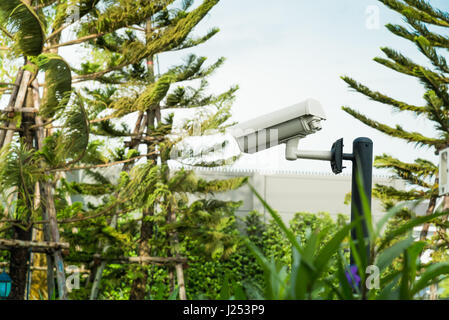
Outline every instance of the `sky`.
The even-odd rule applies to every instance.
[[[341,110],[341,106],[348,106],[362,112],[371,118],[390,125],[400,124],[405,129],[435,136],[432,124],[411,114],[395,113],[389,106],[370,101],[365,96],[351,91],[339,77],[347,75],[375,90],[412,104],[423,104],[423,87],[414,79],[397,73],[373,61],[375,56],[382,56],[381,47],[390,47],[403,53],[417,62],[427,63],[413,44],[390,33],[384,26],[388,23],[404,24],[400,16],[376,0],[291,0],[271,1],[249,0],[222,0],[199,25],[194,32],[199,35],[214,27],[219,27],[221,31],[209,41],[195,48],[173,53],[159,55],[159,64],[162,72],[190,53],[208,57],[210,63],[221,57],[226,57],[226,63],[210,78],[211,92],[220,92],[236,84],[240,86],[233,108],[233,121],[244,121],[311,98],[317,99],[323,106],[327,116],[322,130],[301,140],[300,147],[306,150],[329,150],[335,139],[344,138],[344,152],[352,153],[352,141],[359,136],[373,139],[375,155],[387,153],[406,161],[422,158],[438,161],[433,151],[428,149],[419,149],[398,139],[394,139],[366,126]],[[330,163],[311,160],[299,160],[292,162],[284,160],[284,146],[279,146],[257,154],[244,157],[235,166],[331,173]],[[449,10],[449,3],[444,0],[435,0],[430,2],[443,10]],[[384,175],[388,171],[375,169],[375,174]],[[348,168],[343,172],[350,173],[351,163],[344,163]]]

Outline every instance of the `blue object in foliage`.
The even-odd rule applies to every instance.
[[[358,288],[361,281],[360,275],[359,277],[358,273],[358,269],[356,265],[352,265],[349,267],[349,271],[345,271],[346,277],[352,288]]]
[[[11,291],[11,285],[12,281],[9,275],[5,272],[4,272],[0,274],[0,298],[3,299],[7,298],[9,295]]]

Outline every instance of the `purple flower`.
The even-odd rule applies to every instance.
[[[356,265],[352,265],[349,267],[349,271],[347,271],[345,272],[346,276],[347,279],[352,288],[354,288],[359,287],[359,286],[361,279],[359,275],[358,274],[358,269]]]

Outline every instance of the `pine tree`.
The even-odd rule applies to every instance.
[[[374,91],[353,79],[346,76],[342,78],[351,88],[372,100],[390,106],[395,112],[408,113],[423,117],[432,122],[436,131],[436,136],[429,137],[419,132],[405,130],[400,126],[392,127],[369,118],[363,114],[349,107],[343,107],[344,111],[365,124],[392,137],[401,139],[418,147],[434,150],[437,155],[443,148],[449,147],[449,106],[448,81],[449,69],[444,54],[449,47],[449,39],[434,26],[445,28],[449,27],[449,13],[440,10],[423,0],[378,0],[386,6],[402,15],[407,26],[390,24],[386,25],[387,29],[395,35],[413,42],[419,51],[429,61],[429,67],[423,66],[416,63],[411,59],[392,48],[385,47],[381,49],[386,57],[378,57],[373,59],[378,63],[402,74],[416,78],[424,88],[425,92],[423,96],[425,103],[421,105],[415,105],[402,101],[397,100],[382,93]],[[375,157],[374,167],[392,169],[395,174],[406,181],[411,187],[407,192],[383,185],[376,185],[374,192],[390,206],[399,201],[429,199],[427,214],[431,214],[435,208],[438,192],[438,165],[424,159],[417,159],[412,163],[405,163],[390,155],[384,154]],[[429,223],[422,228],[421,239],[426,239]],[[446,195],[443,210],[449,210],[449,199]]]
[[[49,0],[13,0],[0,2],[1,49],[3,54],[1,94],[10,96],[10,103],[3,113],[0,140],[2,144],[1,188],[7,215],[2,221],[1,233],[10,238],[31,240],[31,229],[37,225],[43,225],[45,240],[59,242],[59,223],[66,230],[77,230],[76,223],[83,227],[82,236],[92,228],[98,233],[85,244],[90,247],[100,239],[126,239],[127,235],[117,234],[111,226],[115,217],[135,209],[129,199],[120,197],[120,190],[130,182],[127,173],[135,162],[145,157],[155,166],[159,154],[170,141],[166,138],[171,129],[171,120],[161,119],[161,108],[191,108],[215,104],[220,110],[208,120],[210,125],[224,122],[229,115],[227,103],[231,99],[236,88],[217,96],[203,94],[208,82],[202,80],[198,89],[180,86],[169,93],[173,84],[189,80],[202,79],[212,73],[224,60],[204,68],[205,58],[190,56],[184,64],[173,68],[163,75],[155,77],[152,65],[155,54],[189,48],[204,42],[218,32],[217,28],[198,38],[189,37],[193,29],[219,0],[205,0],[192,10],[193,1],[184,1],[180,7],[170,7],[176,1],[86,0],[53,1]],[[22,248],[11,248],[10,273],[14,281],[12,298],[23,300],[29,250]],[[48,297],[53,295],[53,271],[56,264],[58,296],[63,300],[67,297],[62,252],[58,249],[53,256],[47,255],[47,275]],[[97,61],[83,62],[80,67],[71,64],[58,54],[60,48],[81,45],[87,50],[89,58],[97,57]],[[103,204],[83,207],[69,198],[74,194],[102,196]],[[100,173],[95,169],[124,164],[124,171],[118,184]],[[69,183],[64,177],[65,173],[81,170],[94,178],[97,183]],[[131,132],[125,124],[118,129],[111,120],[138,113],[135,129]],[[131,139],[126,145],[110,153],[106,152],[105,138]],[[75,30],[75,40],[65,40],[62,33],[70,29]],[[147,153],[142,155],[138,149],[141,144],[147,145]],[[83,241],[71,244],[75,251],[83,245]],[[45,74],[45,81],[37,77],[39,70]],[[92,261],[92,256],[84,255],[85,262]],[[83,257],[83,252],[77,252],[77,261]],[[112,111],[112,113],[102,117],[102,112]],[[70,236],[64,232],[64,238],[70,240]],[[151,230],[143,224],[142,230]]]

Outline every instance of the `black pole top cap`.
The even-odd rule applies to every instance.
[[[360,137],[356,138],[353,142],[353,144],[363,143],[372,144],[373,144],[372,140],[370,138],[364,137]]]

